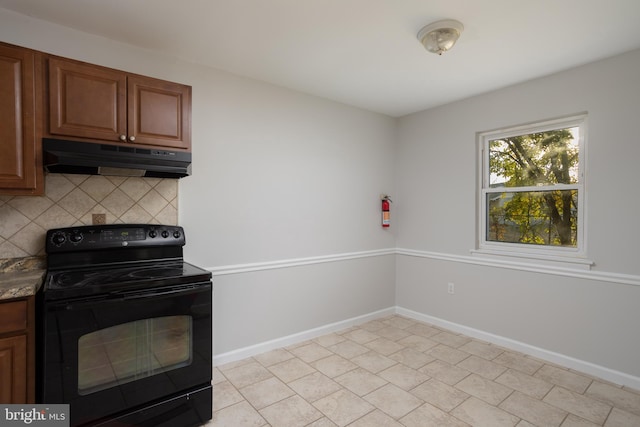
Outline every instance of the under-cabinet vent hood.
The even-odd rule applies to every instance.
[[[44,138],[43,143],[44,168],[51,173],[61,173],[103,175],[155,177],[162,178],[182,178],[191,174],[191,153],[151,148],[142,148],[130,146],[122,146]]]

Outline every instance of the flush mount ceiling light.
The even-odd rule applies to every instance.
[[[418,39],[428,51],[440,55],[453,47],[464,28],[461,22],[454,20],[441,20],[428,25],[422,28],[419,32],[417,36]]]

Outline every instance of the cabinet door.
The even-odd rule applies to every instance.
[[[0,339],[0,403],[7,404],[27,403],[27,339],[25,335]]]
[[[128,81],[128,121],[129,141],[138,144],[150,145],[189,150],[191,146],[191,87],[178,84],[140,76],[129,76]]]
[[[82,63],[55,58],[49,58],[49,132],[54,135],[58,135],[117,142],[126,136],[126,74],[118,71]]]
[[[0,44],[0,194],[17,194],[36,195],[43,194],[43,187],[41,159],[41,147],[37,138],[36,125],[35,76],[36,54],[28,49]]]

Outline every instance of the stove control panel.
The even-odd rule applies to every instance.
[[[48,230],[46,238],[46,253],[73,252],[127,247],[184,246],[185,242],[184,230],[181,226],[146,224],[111,224],[113,225],[83,226]]]

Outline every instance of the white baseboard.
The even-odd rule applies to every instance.
[[[640,390],[640,377],[638,377],[568,356],[550,351],[521,342],[466,326],[455,323],[435,317],[399,307],[396,307],[396,313],[400,315],[437,326],[494,344],[575,370],[617,384]]]
[[[484,331],[400,307],[392,307],[367,314],[272,340],[220,354],[214,356],[213,361],[214,366],[222,365],[240,360],[273,350],[285,347],[355,326],[369,321],[396,314],[466,335],[466,336],[484,341],[568,368],[617,384],[640,390],[640,377],[638,377],[578,359]]]
[[[216,366],[244,359],[249,357],[276,349],[285,347],[331,333],[349,328],[356,325],[380,318],[396,314],[396,308],[392,307],[342,321],[333,323],[309,330],[242,348],[214,356],[213,365]]]

